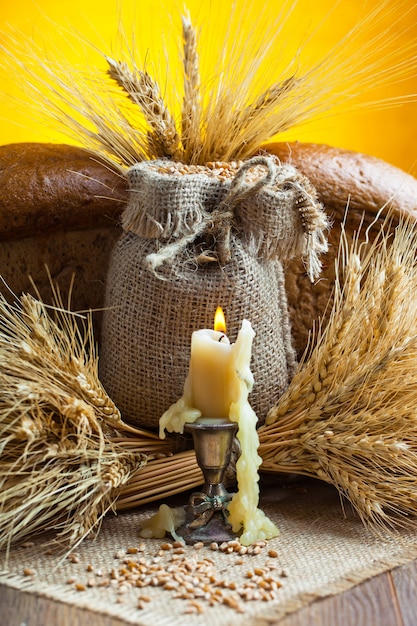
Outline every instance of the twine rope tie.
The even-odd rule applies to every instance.
[[[228,504],[232,498],[232,494],[227,494],[223,496],[218,495],[210,496],[203,492],[196,492],[191,495],[190,500],[190,507],[193,518],[189,525],[190,528],[200,528],[208,523],[216,512],[221,512],[226,522],[228,517]]]
[[[226,196],[212,212],[203,211],[201,221],[196,224],[192,232],[180,238],[176,241],[161,248],[158,252],[147,255],[145,261],[148,268],[156,274],[159,267],[166,262],[171,262],[190,244],[205,232],[210,232],[215,240],[216,244],[216,253],[217,259],[221,265],[227,264],[231,258],[230,239],[235,207],[244,200],[246,200],[274,181],[277,171],[277,167],[272,157],[262,156],[256,156],[244,163],[237,173]],[[265,175],[253,183],[246,182],[246,175],[249,170],[259,164],[266,168]]]

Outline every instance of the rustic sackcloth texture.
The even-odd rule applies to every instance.
[[[176,556],[193,562],[211,559],[214,564],[214,576],[228,584],[232,582],[232,588],[221,587],[224,596],[233,597],[238,589],[248,582],[247,572],[258,568],[266,570],[282,584],[272,600],[238,601],[244,613],[222,603],[211,606],[207,599],[197,598],[203,610],[200,614],[189,614],[190,601],[176,596],[178,591],[151,585],[142,588],[132,585],[123,592],[122,571],[126,566],[125,559],[136,564],[141,558],[149,563],[159,553],[161,544],[167,540],[141,540],[138,536],[139,524],[156,511],[157,506],[106,518],[97,539],[84,541],[76,550],[75,559],[67,558],[59,564],[62,555],[48,553],[43,544],[45,538],[33,537],[33,543],[12,548],[8,559],[2,554],[0,583],[11,589],[24,590],[32,594],[34,616],[37,596],[44,596],[61,603],[87,608],[98,614],[114,616],[128,624],[140,626],[181,626],[185,624],[205,626],[258,626],[278,619],[308,605],[317,599],[342,592],[377,574],[410,561],[417,556],[417,539],[415,532],[402,530],[395,537],[376,538],[367,531],[347,504],[343,513],[338,492],[328,485],[311,482],[300,486],[262,488],[261,507],[280,529],[280,536],[272,540],[256,555],[240,557],[237,553],[228,554],[205,547],[198,550],[191,546],[185,547],[185,554]],[[173,555],[171,550],[156,558],[155,566],[166,571]],[[144,550],[134,554],[131,549],[139,548],[141,541],[145,544]],[[268,557],[269,550],[275,550],[279,556]],[[76,584],[85,585],[85,590],[77,591]],[[17,595],[12,605],[20,606]],[[173,581],[175,572],[167,571]],[[144,596],[151,601],[145,602],[139,603]]]
[[[328,223],[311,183],[290,165],[281,165],[274,156],[259,156],[241,164],[229,164],[229,169],[202,167],[180,171],[177,165],[164,160],[139,163],[129,170],[128,177],[130,191],[128,205],[122,217],[123,233],[112,254],[107,279],[100,359],[100,379],[125,419],[140,426],[156,428],[162,414],[181,397],[189,363],[191,334],[194,330],[213,327],[214,310],[220,305],[225,312],[229,339],[234,342],[243,318],[249,319],[256,333],[251,366],[255,379],[251,403],[261,422],[288,385],[296,365],[290,327],[282,264],[293,257],[304,258],[308,274],[314,279],[320,272],[319,254],[327,248],[325,233]]]

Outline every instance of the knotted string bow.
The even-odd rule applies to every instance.
[[[214,496],[210,496],[202,492],[192,493],[189,501],[192,514],[194,517],[193,521],[189,524],[189,528],[199,528],[206,525],[213,516],[215,512],[222,512],[225,519],[227,522],[228,512],[227,506],[232,498],[232,494],[228,494],[224,497],[216,495]]]
[[[201,219],[195,226],[192,232],[165,246],[156,253],[149,254],[146,258],[146,263],[149,269],[155,271],[165,262],[176,257],[199,237],[208,232],[214,237],[216,244],[216,254],[211,256],[207,255],[198,255],[197,261],[204,262],[218,260],[221,265],[228,263],[231,257],[230,242],[230,235],[234,217],[234,207],[257,192],[266,185],[272,182],[275,176],[276,168],[274,161],[270,158],[259,156],[249,160],[241,167],[233,180],[227,195],[213,211],[209,212],[203,209],[201,213]],[[255,165],[264,165],[267,169],[266,175],[253,184],[245,184],[245,175]]]

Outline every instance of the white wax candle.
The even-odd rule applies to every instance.
[[[192,333],[190,366],[191,402],[192,406],[199,410],[203,417],[214,418],[228,418],[231,399],[231,387],[234,376],[233,347],[225,334],[219,331],[204,329]]]
[[[165,431],[182,433],[185,423],[195,422],[199,417],[215,419],[228,418],[234,390],[237,383],[233,346],[226,335],[220,331],[205,329],[192,332],[191,345],[191,353],[189,371],[185,382],[183,396],[164,413],[159,422],[159,433],[161,438],[165,438]]]

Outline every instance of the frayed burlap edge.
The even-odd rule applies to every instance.
[[[325,589],[318,590],[314,592],[297,594],[293,599],[289,600],[282,606],[278,605],[274,607],[274,615],[269,615],[267,610],[260,613],[257,617],[246,622],[247,626],[262,626],[262,620],[270,626],[272,626],[279,621],[288,616],[307,607],[315,602],[336,596],[370,580],[371,578],[407,564],[417,558],[417,545],[412,547],[408,546],[402,551],[388,559],[376,560],[372,566],[354,572],[350,572],[338,580],[332,583]]]
[[[272,609],[264,608],[255,616],[244,616],[245,626],[272,626],[284,618],[316,602],[342,593],[369,580],[373,577],[409,563],[417,558],[417,545],[412,547],[408,546],[397,554],[393,554],[391,559],[383,559],[375,561],[371,567],[354,572],[350,572],[324,589],[298,595],[282,604],[275,603]],[[45,585],[44,589],[42,583],[31,581],[19,576],[0,572],[0,586],[4,585],[15,590],[31,594],[63,604],[67,603],[81,609],[85,609],[106,617],[111,616],[127,623],[143,626],[137,611],[122,605],[107,606],[105,612],[98,603],[93,603],[87,599],[83,599],[82,594],[70,588],[63,593],[62,585]],[[231,624],[236,623],[231,612]],[[200,619],[198,623],[210,623]]]
[[[316,511],[313,500],[323,492],[323,486],[309,488],[305,501],[294,491],[282,490],[285,499],[289,497],[287,508],[281,497],[266,505],[284,514],[281,518],[282,538],[270,542],[270,546],[281,552],[285,564],[291,554],[289,576],[283,580],[283,588],[278,591],[276,599],[270,602],[247,603],[247,613],[239,614],[225,606],[220,621],[222,626],[252,626],[276,624],[285,617],[309,606],[314,602],[342,593],[377,575],[406,564],[417,558],[417,539],[411,531],[401,532],[380,542],[364,531],[360,522],[350,511],[345,519],[332,489],[326,492]],[[19,553],[15,561],[19,563],[19,572],[0,572],[0,583],[12,589],[48,599],[55,602],[89,610],[98,615],[110,616],[126,623],[141,626],[149,626],[150,614],[143,617],[134,605],[115,604],[113,595],[106,595],[106,590],[89,590],[97,595],[87,597],[73,588],[62,584],[67,573],[60,571],[61,584],[26,578],[19,573],[31,562]],[[143,509],[137,514],[128,514],[111,519],[101,539],[109,555],[120,543],[127,547],[137,534],[138,519],[151,514],[155,507]],[[339,551],[339,555],[321,580],[314,575],[327,563],[326,549],[332,554]],[[205,625],[213,622],[213,616],[208,608],[207,615],[187,616],[191,623]],[[155,606],[154,622],[156,626],[165,626],[169,617]],[[87,545],[85,559],[94,554],[100,563],[101,553],[96,541]],[[31,557],[39,559],[39,570],[42,571],[41,548],[39,543]],[[307,586],[302,582],[303,572],[312,582],[308,590],[299,588]],[[149,544],[148,551],[150,555],[160,543],[156,540]],[[249,558],[245,563],[243,572],[253,566]],[[227,561],[227,566],[233,576],[233,561]],[[339,529],[347,524],[347,530],[340,535]],[[224,563],[221,559],[230,557],[219,555],[218,564]],[[178,613],[175,620],[184,619],[184,615]],[[310,507],[308,515],[304,516],[305,506]],[[56,563],[50,565],[49,576]],[[266,562],[267,556],[262,554],[262,561]],[[322,557],[316,559],[316,553],[320,553]],[[216,553],[208,553],[216,559]],[[314,526],[318,519],[321,525]],[[116,527],[116,538],[113,531]]]

